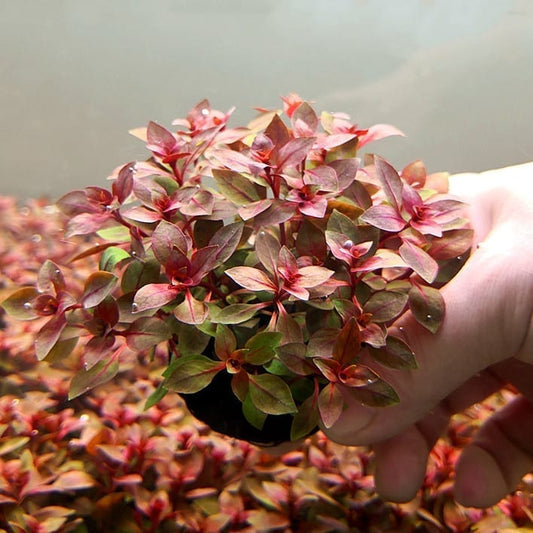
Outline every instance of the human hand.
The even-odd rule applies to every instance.
[[[400,397],[399,405],[382,409],[362,406],[344,390],[347,407],[335,425],[325,432],[332,440],[349,445],[373,445],[376,459],[375,481],[378,492],[386,499],[400,502],[412,499],[423,481],[429,453],[452,415],[481,400],[510,382],[522,393],[486,421],[468,446],[464,449],[456,466],[455,497],[465,506],[487,507],[494,504],[514,489],[522,477],[533,468],[533,163],[476,174],[462,174],[450,178],[450,192],[469,204],[468,215],[475,233],[474,252],[456,277],[441,290],[447,307],[442,326],[436,335],[427,332],[408,314],[396,325],[417,356],[418,369],[398,371],[382,367],[370,359],[364,361],[394,387]]]

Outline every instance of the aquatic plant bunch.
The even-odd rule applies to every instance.
[[[377,154],[358,159],[358,152],[370,142],[402,133],[387,124],[362,129],[343,114],[323,112],[319,116],[310,104],[293,94],[283,98],[283,110],[259,110],[259,115],[246,127],[228,127],[230,115],[213,109],[205,99],[169,129],[154,122],[132,133],[146,142],[149,160],[128,163],[113,171],[111,188],[94,187],[68,192],[56,204],[66,218],[65,239],[76,240],[79,252],[64,265],[47,260],[40,269],[35,286],[22,286],[3,302],[4,309],[17,319],[43,321],[34,341],[37,358],[58,365],[82,344],[82,359],[69,387],[71,399],[113,378],[120,370],[120,362],[133,354],[141,361],[164,353],[169,363],[154,394],[146,400],[149,407],[170,391],[183,395],[192,413],[218,431],[264,445],[306,437],[320,425],[331,428],[343,410],[343,387],[367,405],[384,407],[400,401],[394,389],[379,376],[379,366],[416,369],[415,356],[393,323],[407,311],[427,330],[436,333],[446,311],[439,290],[459,269],[470,247],[472,234],[461,214],[462,203],[447,195],[447,174],[427,174],[422,161],[414,161],[399,172]],[[94,256],[98,263],[93,272],[76,271],[78,261]]]

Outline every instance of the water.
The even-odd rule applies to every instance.
[[[399,166],[422,157],[430,170],[474,171],[533,159],[530,130],[533,114],[530,95],[533,78],[533,3],[528,0],[405,0],[399,3],[382,0],[337,0],[333,3],[315,0],[266,0],[262,2],[198,0],[161,0],[146,2],[73,0],[68,2],[0,2],[0,34],[2,83],[0,89],[1,194],[56,197],[66,191],[88,185],[108,185],[106,178],[115,167],[145,155],[142,143],[126,132],[153,119],[168,127],[174,118],[181,117],[202,98],[208,97],[214,107],[224,110],[238,106],[230,123],[240,125],[255,116],[251,106],[280,107],[279,96],[293,91],[315,101],[319,109],[347,112],[362,126],[389,121],[407,133],[407,139],[388,139],[371,147]]]

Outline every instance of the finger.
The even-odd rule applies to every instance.
[[[465,506],[487,507],[495,504],[513,490],[525,474],[533,470],[533,404],[524,397],[518,397],[485,422],[472,442],[463,451],[456,466],[455,495],[458,501]]]
[[[424,418],[397,435],[374,445],[376,469],[374,474],[377,492],[386,500],[400,503],[413,499],[424,480],[429,454],[437,441],[447,426],[451,416],[484,399],[502,387],[502,380],[493,372],[488,370],[475,376],[460,387],[444,400]]]
[[[418,423],[411,426],[399,434],[373,446],[375,457],[376,468],[374,474],[376,489],[380,496],[386,500],[401,503],[412,500],[423,483],[430,451],[449,422],[449,417],[444,409],[437,409],[438,413],[433,413]]]

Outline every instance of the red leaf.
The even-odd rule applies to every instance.
[[[302,102],[295,110],[291,117],[291,122],[295,136],[300,137],[306,137],[313,136],[316,132],[319,124],[319,120],[313,108],[306,102]]]
[[[36,355],[39,360],[43,360],[48,354],[60,338],[61,334],[66,326],[66,319],[64,313],[52,317],[40,330],[36,335],[35,346]]]
[[[233,279],[237,283],[243,287],[253,291],[262,291],[275,292],[277,288],[273,281],[262,271],[252,267],[243,266],[239,267],[235,267],[228,269],[225,273]]]
[[[305,266],[299,269],[300,279],[298,280],[298,284],[305,288],[311,288],[326,282],[335,272],[324,267],[318,266]]]
[[[286,126],[278,114],[275,114],[269,124],[265,130],[264,134],[272,141],[275,147],[278,151],[290,140],[290,134]]]
[[[237,247],[241,239],[244,227],[242,223],[236,223],[228,224],[219,229],[212,237],[209,242],[209,246],[217,246],[216,259],[221,263],[225,263],[231,256]]]
[[[263,199],[265,200],[260,200],[241,207],[238,212],[242,219],[246,221],[255,217],[266,210],[272,205],[273,201],[272,199]]]
[[[123,166],[120,170],[116,179],[112,185],[112,189],[113,195],[117,197],[118,201],[122,204],[129,196],[133,189],[133,178],[135,171],[135,162],[130,162]]]
[[[87,342],[83,352],[84,366],[85,370],[88,370],[111,353],[115,343],[115,337],[112,335],[108,335],[104,337],[94,337]]]
[[[278,259],[281,248],[279,241],[269,233],[265,231],[260,231],[257,235],[255,242],[255,250],[259,260],[268,272],[272,274],[277,270]]]
[[[398,232],[402,230],[406,225],[406,221],[402,218],[394,207],[386,205],[378,205],[376,206],[372,206],[363,213],[360,218],[365,222],[385,231]]]
[[[133,312],[141,312],[150,309],[159,308],[171,302],[176,297],[179,292],[177,287],[167,284],[152,283],[144,286],[135,293],[133,308]]]
[[[401,136],[405,136],[405,134],[394,126],[387,124],[377,124],[370,127],[365,135],[363,135],[359,138],[359,142],[358,147],[360,148],[371,142],[377,141],[387,137],[396,135]]]
[[[185,300],[174,309],[174,316],[182,322],[193,325],[202,324],[205,320],[208,313],[208,309],[205,303],[195,299],[188,290],[185,295]]]
[[[37,285],[41,292],[50,292],[54,290],[56,294],[66,289],[65,279],[59,267],[55,263],[50,260],[46,260],[39,270]]]
[[[162,126],[152,121],[150,121],[147,128],[147,148],[159,155],[164,156],[172,153],[177,143],[175,136],[172,133]]]
[[[400,257],[423,279],[428,283],[432,283],[435,279],[438,273],[438,264],[430,255],[420,248],[416,246],[409,241],[404,240],[403,244],[399,248]]]
[[[349,387],[357,387],[366,386],[376,381],[380,377],[367,367],[357,364],[352,364],[342,369],[339,373],[339,380],[345,385]]]
[[[82,297],[82,303],[84,308],[91,308],[96,306],[107,297],[115,286],[118,280],[118,278],[112,274],[106,271],[97,271],[90,275],[86,280],[84,290]]]
[[[319,395],[318,402],[318,407],[322,421],[325,427],[328,428],[332,427],[334,423],[338,420],[343,410],[344,402],[342,395],[338,388],[333,382],[323,388]]]
[[[361,349],[361,337],[360,328],[354,316],[348,320],[340,331],[333,348],[333,358],[342,366],[344,366],[355,361],[356,360]]]
[[[338,372],[340,371],[341,367],[340,363],[333,359],[318,357],[312,359],[316,366],[328,381],[334,383],[338,381]]]
[[[397,213],[400,213],[402,205],[402,182],[397,172],[392,165],[382,158],[378,156],[375,156],[374,161],[378,180],[389,203],[395,209]]]
[[[165,264],[169,258],[170,252],[174,249],[178,251],[181,255],[186,255],[189,248],[187,238],[181,229],[174,224],[165,221],[161,221],[153,233],[151,239],[152,249],[156,258],[161,264]]]
[[[291,140],[280,149],[277,155],[276,164],[278,171],[282,171],[284,169],[296,166],[303,162],[315,142],[315,137],[302,137],[300,138],[296,138]]]

